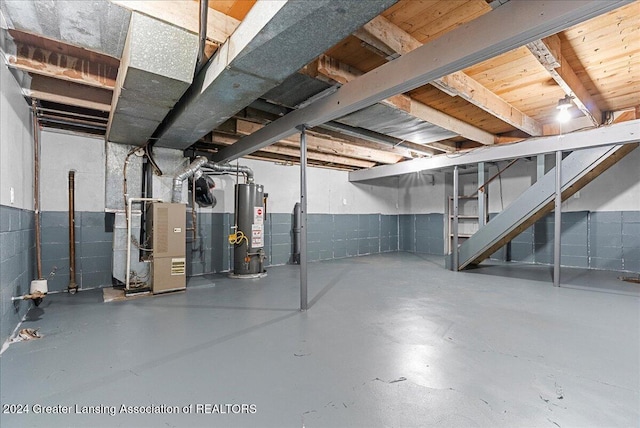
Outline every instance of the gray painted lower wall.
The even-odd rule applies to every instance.
[[[408,252],[435,255],[444,255],[444,215],[440,213],[432,213],[428,214],[399,215],[400,235],[400,250]]]
[[[396,251],[398,250],[398,216],[377,214],[308,214],[308,261],[325,260]],[[228,271],[232,268],[232,248],[227,239],[234,221],[232,213],[204,213],[197,216],[198,230],[196,240],[190,234],[187,241],[188,267],[187,272],[189,276]],[[293,258],[292,215],[287,213],[268,213],[265,219],[265,266],[272,266],[291,263]],[[187,214],[187,225],[191,227],[191,215]]]
[[[75,280],[79,288],[88,288],[111,285],[113,233],[113,217],[103,212],[82,212],[76,212],[75,226],[76,266]],[[67,212],[42,212],[42,270],[45,277],[55,270],[55,273],[48,283],[49,291],[66,290],[70,282],[69,249],[69,221]]]
[[[640,211],[622,211],[600,212],[579,211],[562,213],[561,262],[563,266],[615,271],[640,272]],[[554,216],[552,212],[527,229],[491,256],[493,260],[512,261],[549,265],[553,263],[554,231]],[[443,238],[444,219],[442,214],[399,215],[399,249],[403,251],[435,255],[442,255],[444,247]],[[491,213],[491,219],[497,214]]]
[[[398,216],[377,214],[309,214],[308,219],[308,261],[314,261],[398,251]],[[77,212],[75,232],[76,244],[76,282],[80,288],[86,288],[111,285],[112,264],[113,218],[104,213],[88,212]],[[230,271],[232,267],[232,248],[227,239],[234,221],[233,213],[199,213],[196,220],[197,232],[195,239],[191,231],[187,232],[187,276]],[[55,268],[55,274],[49,282],[49,290],[64,290],[69,286],[69,274],[68,215],[63,212],[44,212],[42,216],[42,246],[43,274],[47,275]],[[265,238],[266,266],[280,265],[292,262],[293,248],[292,215],[287,213],[268,213],[265,222]],[[189,211],[187,215],[187,228],[192,228],[192,217]]]
[[[232,264],[231,251],[231,247],[228,241],[228,235],[230,232],[230,226],[233,221],[233,215],[229,213],[199,213],[196,218],[197,228],[197,232],[195,240],[191,231],[187,231],[187,276],[202,275],[202,274],[224,272],[229,271]],[[193,223],[191,214],[188,210],[187,215],[187,228],[192,228]]]
[[[563,266],[617,271],[640,272],[640,211],[620,211],[600,212],[579,211],[562,213],[561,242],[561,262]],[[515,238],[512,242],[495,253],[492,258],[496,259],[549,265],[553,263],[554,231],[554,216],[551,212]]]
[[[630,211],[596,212],[581,211],[562,213],[561,262],[563,266],[619,271],[640,272],[640,212]],[[512,241],[510,251],[510,260],[543,264],[553,264],[554,226],[554,215],[550,214],[540,220],[536,224]]]
[[[439,213],[402,215],[362,214],[308,214],[308,261],[314,261],[398,251],[435,255],[444,255],[444,215]],[[563,266],[636,272],[640,272],[640,211],[594,212],[563,212],[562,239],[562,262]],[[104,213],[78,211],[76,223],[76,281],[81,288],[111,285],[112,236],[112,218]],[[197,217],[197,237],[187,234],[187,274],[190,276],[230,271],[232,266],[232,248],[226,239],[234,220],[232,213],[200,213]],[[42,217],[42,264],[45,277],[55,267],[57,272],[49,282],[50,291],[67,289],[69,282],[68,218],[65,212],[43,212]],[[553,213],[539,221],[493,255],[494,259],[543,264],[551,264],[553,259]],[[266,267],[292,263],[293,246],[292,215],[288,213],[269,213],[265,220],[265,235]],[[15,244],[18,235],[33,242],[26,229],[21,232],[10,230],[2,232],[9,245],[2,244],[3,263],[8,263],[5,259],[17,256],[16,249],[25,247],[27,241]],[[3,285],[20,283],[27,290],[31,274],[18,279],[25,271],[15,273],[15,266],[3,268]],[[10,219],[16,216],[15,212],[29,213],[4,206],[5,217]],[[191,214],[187,214],[187,227],[191,227]],[[3,318],[8,306],[3,302]],[[11,220],[3,220],[7,225],[11,225]]]
[[[32,303],[28,301],[12,301],[11,297],[29,293],[30,283],[35,277],[35,263],[34,212],[0,205],[0,294],[1,318],[0,343],[4,342],[10,335],[15,327],[26,313]]]

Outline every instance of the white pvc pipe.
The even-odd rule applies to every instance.
[[[130,252],[131,242],[132,206],[132,202],[144,201],[161,202],[163,201],[161,199],[153,198],[129,198],[128,201],[127,224],[127,249],[126,272],[126,276],[125,289],[129,292],[130,274]]]

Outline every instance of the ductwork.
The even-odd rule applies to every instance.
[[[175,203],[181,202],[182,196],[182,185],[184,180],[192,176],[204,165],[209,161],[205,156],[201,156],[196,158],[193,162],[175,175],[173,179],[172,196],[172,202]]]
[[[57,40],[70,45],[74,45],[117,58],[122,56],[125,40],[131,17],[130,11],[107,0],[77,1],[6,1],[2,0],[0,4],[0,10],[7,21],[8,28],[41,35],[49,39]]]
[[[107,140],[118,143],[141,145],[149,140],[158,126],[192,83],[198,52],[198,36],[183,29],[154,19],[133,11],[113,96],[112,108],[107,131]]]
[[[203,167],[213,170],[214,172],[233,173],[239,173],[245,175],[248,183],[253,183],[254,180],[253,175],[253,170],[248,166],[225,164],[219,164],[208,162]]]
[[[224,43],[196,77],[192,86],[167,117],[156,133],[156,146],[185,149],[266,92],[277,86],[289,76],[389,7],[398,0],[370,0],[364,1],[342,0],[318,0],[312,1],[290,0],[286,1],[260,1],[256,3],[228,41]]]

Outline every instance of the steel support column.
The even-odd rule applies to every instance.
[[[488,186],[484,187],[485,179],[485,162],[479,162],[477,166],[478,170],[478,184],[479,188],[478,193],[478,215],[479,227],[486,225],[487,215],[486,209],[487,207],[487,194]]]
[[[540,154],[536,156],[536,182],[542,178],[545,174],[545,156],[544,154]]]
[[[561,169],[562,161],[562,151],[556,151],[556,172],[555,176],[556,180],[556,184],[554,222],[554,264],[553,283],[556,287],[560,286],[560,274],[561,252],[561,217],[562,205],[561,207],[562,199],[562,173]]]
[[[468,165],[480,162],[491,162],[533,156],[541,154],[553,154],[560,146],[565,152],[597,147],[621,144],[632,144],[640,141],[638,130],[640,119],[625,122],[583,131],[577,131],[568,134],[534,138],[515,144],[496,145],[466,152],[461,156],[440,155],[429,158],[420,158],[398,163],[349,172],[349,182],[355,182],[405,174],[420,171],[449,168],[455,165]]]
[[[306,130],[305,126],[299,127],[300,133],[300,207],[301,211],[300,222],[300,310],[305,312],[308,308],[307,285],[307,195],[307,179],[306,175],[307,163],[307,151]]]
[[[452,207],[453,211],[452,216],[452,251],[453,257],[452,266],[452,270],[458,271],[459,261],[459,252],[458,243],[459,237],[458,231],[459,199],[459,175],[458,166],[455,165],[453,175],[453,198]]]

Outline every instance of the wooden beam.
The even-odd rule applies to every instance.
[[[206,134],[194,147],[196,155],[203,155],[208,156],[212,154],[216,154],[220,149],[231,145],[229,136],[224,136],[227,142],[217,141],[213,142],[211,134]],[[299,152],[298,157],[279,154],[268,153],[263,150],[259,150],[248,155],[244,158],[266,161],[284,165],[299,165]],[[336,164],[307,159],[308,166],[345,171],[352,171],[360,168],[340,164]]]
[[[112,91],[106,89],[98,88],[38,75],[34,75],[31,80],[31,84],[29,88],[23,88],[23,92],[25,96],[47,101],[79,107],[88,108],[103,111],[110,111],[111,107]]]
[[[376,162],[351,158],[338,155],[322,153],[309,149],[307,155],[309,160],[349,166],[353,168],[370,168],[376,165]],[[291,157],[299,159],[300,151],[298,148],[285,146],[280,143],[276,143],[259,150],[263,152]],[[243,135],[237,135],[233,136],[214,132],[212,142],[227,145],[232,145]]]
[[[32,74],[36,74],[81,84],[104,89],[112,90],[114,86],[118,68],[110,65],[94,62],[84,59],[20,43],[16,43],[16,55],[7,55],[9,66]]]
[[[567,95],[571,96],[578,109],[596,126],[602,125],[602,113],[595,101],[578,77],[561,52],[561,40],[556,34],[549,37],[529,43],[527,47],[536,58],[547,70],[551,76]]]
[[[196,34],[199,32],[199,3],[191,1],[167,0],[159,1],[137,0],[109,0],[113,3],[134,11],[142,13],[161,21],[167,22]],[[224,43],[240,24],[240,21],[216,10],[210,7],[208,11],[207,34],[207,39],[219,44]]]
[[[304,125],[311,128],[350,114],[397,94],[405,93],[441,77],[510,51],[534,40],[546,37],[587,20],[615,9],[633,0],[613,0],[605,2],[596,0],[550,2],[511,1],[476,19],[447,33],[447,35],[379,67],[344,85],[338,90],[319,99],[303,108],[291,111],[253,134],[246,136],[212,156],[212,161],[219,162],[231,161],[256,151],[296,133],[299,126]],[[386,169],[404,163],[380,166]]]
[[[363,147],[386,152],[393,153],[403,158],[410,159],[427,155],[431,156],[438,153],[437,151],[431,149],[431,148],[397,139],[397,145],[389,145],[367,139],[365,136],[361,137],[356,137],[351,135],[347,135],[337,130],[332,130],[322,127],[315,127],[310,130],[316,135],[331,139],[336,139],[347,143],[356,147]]]
[[[404,158],[395,154],[363,147],[358,147],[351,145],[346,142],[323,138],[317,134],[309,132],[307,135],[307,141],[308,149],[316,151],[320,153],[332,154],[376,162],[376,163],[393,164],[400,161]],[[249,135],[264,127],[263,125],[243,120],[237,118],[236,123],[237,133],[241,135]],[[290,137],[280,141],[281,144],[299,146],[299,140],[295,137]]]
[[[536,120],[521,111],[463,72],[459,71],[438,79],[431,83],[435,87],[452,96],[459,96],[467,101],[508,124],[533,136],[541,136],[543,131],[542,125]],[[360,30],[353,35],[381,50],[388,55],[396,54],[403,55],[421,46],[421,42],[382,16],[378,16],[367,24]]]
[[[420,102],[415,100],[404,94],[400,94],[389,98],[380,103],[396,108],[422,120],[448,130],[469,139],[489,146],[495,142],[495,136],[487,132],[465,122],[450,116]],[[333,58],[323,55],[318,59],[317,70],[319,74],[343,84],[347,83],[364,74],[360,71],[354,68],[340,62]]]
[[[365,36],[361,40],[374,44],[379,49],[384,51],[390,55],[394,53],[403,55],[423,45],[422,43],[387,19],[382,16],[378,16],[362,27],[362,31],[353,34],[357,37]]]
[[[527,115],[511,104],[509,103],[463,72],[459,71],[443,77],[434,81],[432,85],[446,92],[459,96],[479,108],[510,125],[532,136],[539,136],[543,135],[543,129],[542,124],[535,119]]]

